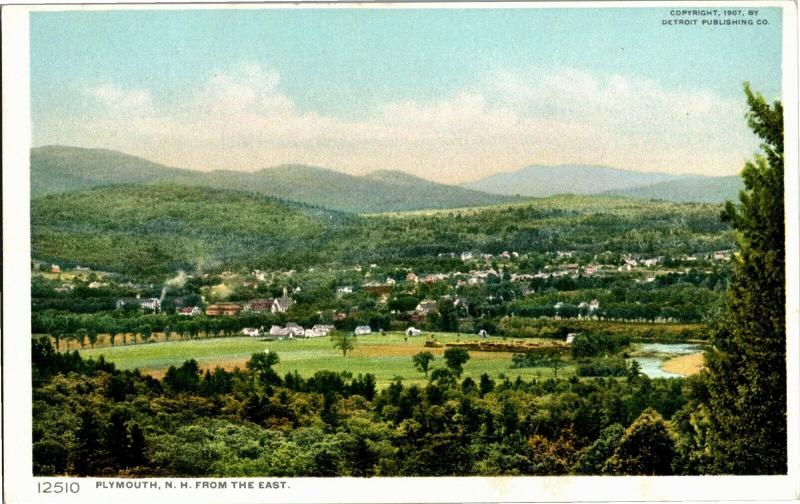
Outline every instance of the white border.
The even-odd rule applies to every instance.
[[[467,4],[457,3],[401,4],[213,4],[189,5],[181,0],[172,5],[6,6],[2,9],[3,131],[3,309],[5,334],[3,362],[4,412],[4,486],[6,502],[121,502],[164,501],[180,503],[223,502],[417,502],[646,501],[731,501],[752,500],[767,501],[800,499],[800,361],[800,204],[800,182],[798,174],[798,23],[796,3],[788,1],[630,2],[572,2]],[[310,478],[288,478],[288,490],[232,490],[218,491],[94,490],[96,482],[112,480],[89,478],[33,478],[31,445],[30,297],[30,232],[28,164],[31,141],[29,94],[28,15],[29,11],[90,9],[95,10],[125,9],[135,10],[293,8],[424,8],[488,8],[608,8],[706,6],[770,6],[783,8],[783,100],[785,116],[786,160],[785,192],[786,238],[789,461],[790,473],[786,476],[756,477],[559,477],[314,479]],[[37,495],[36,481],[78,481],[83,489],[76,495]],[[158,482],[181,480],[147,479]],[[214,481],[235,481],[240,477]]]

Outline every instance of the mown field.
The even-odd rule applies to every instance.
[[[260,338],[234,337],[152,343],[81,350],[81,355],[86,358],[96,358],[102,355],[121,369],[137,369],[160,378],[170,365],[179,365],[186,360],[195,359],[204,370],[218,366],[228,369],[236,367],[244,368],[251,355],[268,349],[279,354],[280,362],[274,369],[281,375],[297,370],[305,378],[321,370],[348,371],[354,374],[369,373],[375,375],[378,386],[384,386],[399,376],[406,382],[424,382],[424,375],[413,367],[411,357],[420,351],[429,350],[437,357],[430,369],[445,366],[442,357],[445,348],[424,348],[425,336],[405,339],[402,333],[388,333],[383,336],[377,334],[358,337],[356,348],[343,358],[341,351],[335,349],[329,338],[266,341]],[[464,367],[464,377],[469,376],[476,380],[485,372],[494,377],[504,374],[513,380],[520,376],[527,380],[532,378],[554,376],[551,368],[511,369],[511,353],[499,352],[470,352],[471,359]],[[435,339],[441,343],[475,340],[474,336],[468,338],[446,333],[434,333]],[[574,366],[567,365],[557,371],[560,378],[574,375]]]

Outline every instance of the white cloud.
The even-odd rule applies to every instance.
[[[226,169],[251,170],[282,163],[310,163],[359,174],[380,168],[399,169],[442,182],[459,182],[531,164],[581,163],[604,164],[623,168],[680,173],[735,174],[757,144],[745,126],[743,101],[728,100],[703,90],[668,89],[651,80],[618,75],[596,76],[577,69],[561,68],[526,73],[497,72],[468,89],[457,90],[448,97],[428,102],[412,100],[382,104],[358,120],[298,111],[290,98],[280,91],[280,74],[253,64],[241,64],[230,71],[215,73],[183,99],[157,105],[147,89],[123,89],[110,83],[84,90],[97,106],[82,118],[62,118],[34,126],[36,144],[54,143],[97,146],[117,149],[171,164],[199,169]]]

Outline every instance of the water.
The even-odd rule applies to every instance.
[[[695,353],[701,350],[699,346],[695,344],[683,343],[666,344],[664,343],[647,343],[639,345],[639,350],[644,353],[653,353],[677,355],[683,355]]]
[[[663,359],[648,357],[635,357],[628,360],[639,362],[641,373],[651,378],[677,378],[682,377],[681,375],[664,371],[661,367],[664,361]]]
[[[642,353],[651,354],[657,354],[657,356],[651,356],[633,357],[627,361],[638,361],[642,373],[651,378],[678,378],[683,376],[681,375],[664,371],[661,367],[665,360],[677,355],[686,355],[703,351],[698,345],[683,343],[668,344],[662,343],[645,343],[638,346],[637,351]]]

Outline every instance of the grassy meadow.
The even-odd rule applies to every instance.
[[[375,375],[378,386],[385,386],[397,376],[410,383],[425,381],[424,375],[414,368],[411,359],[414,354],[428,349],[437,357],[431,365],[431,370],[445,365],[442,356],[445,348],[424,348],[425,337],[412,337],[405,341],[403,333],[387,333],[358,336],[357,347],[344,358],[327,337],[277,341],[268,341],[261,338],[233,337],[163,342],[79,350],[83,358],[96,358],[102,355],[121,369],[138,369],[153,376],[161,377],[170,365],[179,365],[189,359],[195,359],[204,370],[218,366],[228,369],[236,367],[244,368],[251,355],[268,349],[277,353],[281,361],[274,369],[281,375],[297,370],[305,378],[321,370],[348,371],[354,374],[369,373]],[[526,379],[554,376],[552,368],[511,368],[511,352],[470,352],[471,358],[464,367],[464,377],[470,376],[477,381],[484,372],[495,378],[503,374],[514,380],[519,375]],[[433,333],[436,340],[442,343],[475,340],[474,335],[468,338],[449,333]],[[557,371],[559,378],[574,375],[574,368],[567,365]]]

